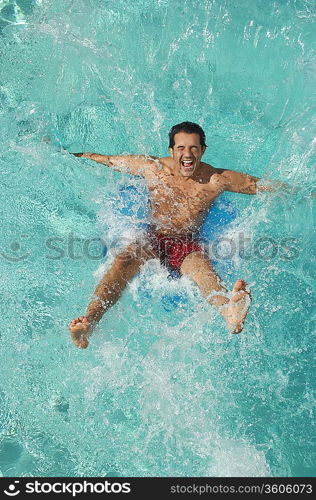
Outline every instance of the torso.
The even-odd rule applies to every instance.
[[[148,176],[146,174],[147,184],[149,189],[153,223],[156,230],[163,234],[174,235],[185,235],[197,233],[210,207],[221,191],[216,173],[220,170],[201,162],[198,174],[195,179],[183,179],[173,173],[171,158],[164,158],[160,160],[160,168],[152,170]]]

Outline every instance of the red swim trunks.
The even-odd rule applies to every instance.
[[[199,252],[203,251],[202,244],[191,236],[174,235],[170,236],[153,231],[149,231],[149,240],[154,251],[159,257],[162,264],[171,269],[179,271],[182,264],[186,256],[193,252]]]

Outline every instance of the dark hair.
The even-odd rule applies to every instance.
[[[181,132],[185,132],[186,133],[191,134],[195,133],[199,135],[200,139],[200,143],[202,147],[207,147],[205,143],[205,134],[203,130],[199,125],[192,122],[183,122],[181,123],[173,126],[170,131],[169,134],[169,147],[173,149],[174,143],[175,145],[174,137],[177,133]]]

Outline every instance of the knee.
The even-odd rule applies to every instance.
[[[121,255],[117,256],[113,264],[112,269],[115,274],[119,276],[124,276],[125,274],[129,274],[132,270],[140,267],[140,264],[137,258],[127,255],[123,254],[119,254]]]
[[[142,260],[137,248],[131,246],[118,254],[113,262],[112,269],[116,275],[120,276],[131,275],[135,274],[139,269],[142,263]]]
[[[192,279],[196,281],[198,279],[202,277],[202,279],[204,274],[205,273],[201,272],[200,260],[196,259],[194,254],[191,254],[185,258],[180,268],[181,274],[191,278]]]
[[[136,265],[140,265],[153,256],[149,254],[149,250],[144,246],[136,243],[128,246],[121,252],[116,256],[115,261],[116,265],[122,269],[125,269],[133,267]]]

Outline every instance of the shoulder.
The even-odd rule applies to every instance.
[[[151,156],[153,163],[153,168],[156,173],[163,173],[168,174],[172,173],[173,161],[174,160],[170,157],[157,157]]]
[[[172,159],[167,157],[165,158],[158,157],[151,155],[146,155],[146,160],[145,164],[144,177],[151,178],[156,177],[162,174],[163,173],[168,174],[172,172],[171,166],[170,159],[172,163]]]
[[[209,182],[212,183],[221,191],[228,191],[245,194],[256,194],[257,190],[256,182],[260,179],[245,173],[227,169],[215,169],[214,173]]]
[[[218,168],[217,168],[210,164],[204,163],[206,162],[201,162],[201,166],[204,173],[207,173],[210,177],[210,178],[215,175],[220,175],[226,170]]]
[[[226,181],[225,176],[224,177],[225,170],[223,169],[217,168],[209,164],[205,163],[201,163],[203,175],[207,181],[208,184],[211,189],[220,189],[218,190],[224,189],[224,185]]]
[[[236,182],[242,176],[248,175],[232,170],[220,168],[216,168],[210,165],[206,164],[208,168],[209,167],[211,175],[210,176],[210,183],[216,183],[222,185],[223,189],[228,184],[232,182]]]
[[[161,157],[163,158],[159,158],[160,163],[164,168],[171,169],[174,164],[174,160],[170,157]]]

